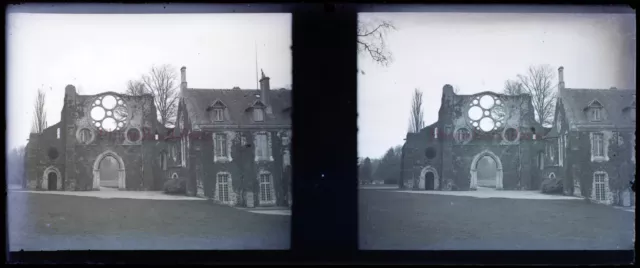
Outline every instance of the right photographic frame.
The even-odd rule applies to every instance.
[[[359,249],[365,250],[634,250],[635,192],[630,188],[635,176],[636,84],[636,32],[635,13],[586,13],[534,12],[523,8],[509,12],[428,12],[358,13],[358,175]]]

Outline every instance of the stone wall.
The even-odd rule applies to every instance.
[[[542,134],[542,128],[534,119],[530,95],[508,96],[491,92],[484,92],[473,95],[456,95],[447,84],[443,89],[443,94],[438,121],[416,133],[409,133],[406,140],[403,155],[402,177],[400,186],[404,188],[416,188],[422,168],[431,167],[436,169],[440,178],[439,185],[441,190],[471,190],[472,170],[472,165],[479,154],[495,157],[496,163],[502,166],[502,189],[531,189],[537,184],[536,177],[539,173],[535,171],[537,158],[530,156],[539,150],[540,145],[537,140]],[[486,95],[494,98],[496,107],[500,107],[500,116],[491,118],[499,118],[500,125],[496,124],[496,128],[491,130],[481,130],[468,111],[473,106],[478,104],[478,99]],[[463,129],[468,130],[471,138],[467,140],[460,140],[456,134]],[[514,139],[506,140],[505,130],[512,128],[517,134]],[[428,149],[435,153],[435,157],[428,158]],[[485,117],[489,115],[489,111],[483,113]],[[491,110],[492,117],[495,111]]]
[[[580,194],[576,193],[575,187],[569,187],[568,194],[581,196],[590,199],[595,202],[610,204],[622,205],[623,201],[621,197],[625,191],[629,188],[629,182],[632,178],[635,164],[632,160],[633,148],[630,144],[633,139],[633,132],[629,131],[622,132],[604,131],[599,131],[605,134],[605,144],[607,160],[603,161],[593,160],[591,155],[591,141],[590,137],[592,132],[586,131],[580,132],[572,132],[571,147],[571,165],[567,170],[570,175],[567,179],[569,185],[580,185]],[[608,182],[606,186],[607,192],[607,197],[605,201],[597,201],[595,197],[594,182],[594,172],[606,172]]]
[[[258,130],[248,130],[246,131],[223,131],[230,139],[230,161],[214,161],[213,132],[203,132],[196,141],[198,149],[196,161],[201,161],[202,168],[200,181],[202,181],[205,196],[217,200],[216,180],[218,172],[226,172],[230,174],[233,189],[230,193],[231,205],[236,206],[260,206],[259,183],[259,172],[270,172],[272,177],[275,196],[277,206],[288,206],[291,179],[290,166],[284,166],[285,151],[289,149],[288,145],[282,146],[282,133],[290,131],[270,131],[270,141],[273,159],[269,160],[256,159],[253,136]],[[246,204],[247,194],[253,194],[253,204]],[[243,136],[245,141],[243,146]]]
[[[60,172],[63,178],[62,189],[67,190],[95,190],[99,189],[94,171],[104,156],[112,156],[124,164],[121,168],[124,172],[124,186],[120,189],[133,190],[158,190],[162,184],[156,181],[159,169],[159,161],[154,161],[160,150],[167,146],[156,140],[154,135],[147,135],[158,131],[157,117],[152,95],[134,96],[121,95],[113,92],[108,92],[91,96],[77,95],[73,86],[69,85],[65,89],[65,100],[61,115],[61,122],[47,129],[42,134],[32,134],[28,147],[29,169],[27,179],[29,188],[40,188],[44,170],[51,166],[56,167]],[[100,98],[110,95],[120,98],[120,103],[126,112],[126,118],[118,129],[110,132],[100,129],[91,117],[91,111]],[[130,130],[138,132],[138,138],[134,140],[125,134]],[[80,142],[82,132],[90,133],[87,140]],[[58,153],[57,158],[52,158],[50,152],[55,149]],[[114,112],[107,111],[107,116]]]

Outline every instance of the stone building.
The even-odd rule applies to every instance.
[[[545,138],[546,143],[545,152],[544,178],[555,177],[564,180],[563,188],[566,195],[572,195],[584,197],[599,203],[628,206],[635,203],[634,195],[629,188],[629,183],[632,179],[635,169],[636,90],[608,89],[574,89],[565,87],[563,77],[563,67],[559,67],[559,97],[556,106],[554,123],[551,130]]]
[[[291,169],[289,147],[291,135],[291,90],[271,90],[268,77],[263,74],[259,90],[223,89],[188,89],[186,79],[186,67],[181,68],[181,81],[176,128],[167,128],[157,121],[156,110],[152,95],[130,96],[114,92],[107,92],[95,95],[78,95],[73,85],[65,87],[65,98],[60,122],[47,128],[40,134],[31,134],[26,149],[26,185],[28,189],[77,191],[88,190],[99,190],[105,186],[122,190],[162,190],[164,183],[170,179],[185,179],[187,186],[187,195],[208,197],[225,204],[236,206],[282,206],[291,204]],[[105,174],[112,174],[113,180],[108,180]]]
[[[508,96],[491,92],[484,92],[472,95],[456,95],[450,85],[444,85],[438,121],[416,133],[408,133],[403,148],[400,187],[405,189],[426,190],[473,190],[479,186],[494,187],[498,189],[516,189],[539,190],[542,181],[548,178],[562,179],[564,194],[584,197],[599,203],[628,206],[635,205],[635,198],[628,185],[635,172],[635,139],[636,91],[616,89],[575,89],[565,88],[562,66],[559,70],[558,96],[555,109],[554,122],[550,128],[543,127],[535,121],[530,95]],[[478,180],[478,163],[487,155],[495,164],[496,171],[495,180],[482,182]]]
[[[525,94],[514,96],[499,94],[492,92],[483,92],[471,95],[459,95],[454,93],[451,85],[444,85],[442,99],[437,121],[416,133],[408,133],[402,151],[401,178],[399,182],[401,188],[421,190],[473,190],[480,186],[490,187],[498,189],[535,189],[540,183],[538,163],[535,153],[543,146],[542,137],[546,130],[534,120],[534,114],[530,95]],[[489,157],[496,166],[495,180],[478,182],[478,162],[484,157]]]
[[[188,177],[187,188],[188,195],[208,196],[218,202],[234,206],[284,206],[291,205],[291,174],[290,151],[291,127],[291,91],[283,89],[271,90],[268,78],[263,71],[259,90],[225,89],[196,89],[187,87],[186,69],[184,66],[181,70],[181,87],[175,136],[180,138],[181,166],[177,168],[171,169],[172,177]]]
[[[98,190],[102,187],[111,187],[123,190],[161,190],[164,180],[156,161],[151,161],[162,149],[163,143],[157,143],[156,137],[143,136],[143,133],[166,133],[166,129],[156,120],[156,111],[152,95],[130,96],[112,92],[107,92],[95,95],[78,95],[73,85],[68,85],[65,89],[64,103],[60,122],[47,128],[40,134],[31,133],[26,149],[26,185],[28,189],[47,190],[65,190],[69,191]],[[108,182],[100,180],[105,162],[116,163],[109,168],[115,172],[114,180]]]

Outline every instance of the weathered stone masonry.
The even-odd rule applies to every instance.
[[[182,74],[181,92],[176,131],[186,133],[189,140],[185,148],[180,148],[188,155],[186,166],[180,167],[180,175],[188,178],[187,186],[189,195],[196,195],[211,198],[217,202],[234,206],[252,207],[259,206],[291,206],[291,171],[290,156],[291,122],[290,116],[291,102],[289,90],[271,90],[269,86],[269,78],[263,75],[259,90],[223,89],[191,89],[187,87],[186,76],[186,68],[182,67]]]
[[[533,118],[530,95],[509,96],[487,91],[473,95],[456,95],[450,85],[443,87],[442,101],[438,121],[416,133],[408,133],[403,150],[403,177],[400,183],[403,188],[415,189],[462,190],[477,189],[477,161],[484,156],[491,157],[496,163],[498,171],[495,187],[499,189],[528,189],[537,183],[535,173],[536,158],[531,158],[529,152],[536,151],[540,144],[539,139],[544,130]],[[428,178],[434,182],[425,182]],[[428,173],[434,174],[427,178]]]
[[[263,74],[259,90],[221,89],[188,89],[186,79],[186,67],[181,68],[181,82],[176,127],[172,129],[163,127],[156,119],[156,109],[151,95],[129,96],[113,92],[107,92],[95,95],[78,95],[72,85],[66,86],[65,101],[61,116],[61,122],[48,128],[42,134],[31,134],[26,153],[27,178],[25,183],[30,189],[47,190],[100,190],[100,161],[106,157],[114,157],[118,165],[118,189],[123,190],[161,190],[165,182],[172,178],[185,179],[187,183],[187,195],[211,198],[218,202],[234,206],[291,206],[291,165],[290,156],[291,122],[290,116],[291,108],[290,90],[271,90],[268,77]],[[49,178],[58,184],[48,185]]]
[[[635,171],[635,90],[605,89],[565,89],[562,66],[559,70],[559,90],[553,126],[545,129],[535,121],[530,95],[508,96],[491,92],[483,92],[472,95],[456,95],[448,84],[444,87],[438,121],[416,133],[408,133],[402,150],[403,154],[400,187],[407,189],[464,190],[474,189],[477,185],[474,169],[478,159],[483,156],[490,156],[496,163],[498,172],[495,182],[496,189],[518,189],[535,190],[540,189],[542,180],[549,178],[562,179],[565,194],[585,197],[599,203],[628,206],[635,204],[635,197],[627,185]],[[482,127],[482,120],[494,122],[493,128]],[[482,97],[487,102],[494,104],[490,110],[482,105]],[[474,116],[472,108],[478,112]]]
[[[610,89],[579,89],[565,88],[564,80],[560,79],[558,87],[559,91],[559,98],[556,108],[554,123],[551,130],[545,139],[547,146],[545,153],[545,172],[544,177],[554,176],[563,180],[564,191],[565,195],[572,195],[586,198],[598,203],[628,206],[635,205],[635,196],[629,188],[629,182],[632,178],[635,170],[635,111],[636,90]],[[561,66],[558,71],[561,78],[563,70]]]
[[[27,185],[29,189],[78,191],[85,190],[99,190],[100,186],[99,164],[104,157],[110,156],[116,159],[119,165],[118,188],[122,190],[160,190],[165,178],[159,170],[159,163],[155,161],[144,161],[151,159],[168,145],[163,142],[159,142],[153,137],[144,136],[143,133],[166,133],[165,129],[156,120],[156,110],[151,95],[129,96],[113,92],[107,92],[95,95],[78,95],[72,85],[65,87],[65,98],[61,116],[61,122],[50,127],[40,134],[31,134],[27,149]],[[49,172],[56,172],[56,177],[50,177],[60,183],[60,187],[46,187]],[[108,108],[106,103],[107,99],[111,100]]]

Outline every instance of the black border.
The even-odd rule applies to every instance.
[[[12,252],[6,255],[12,263],[76,263],[99,264],[106,263],[161,264],[208,263],[266,263],[281,264],[323,263],[413,264],[417,263],[450,264],[625,264],[635,262],[634,251],[425,251],[358,251],[357,172],[356,168],[357,146],[357,61],[355,34],[358,10],[365,12],[393,12],[464,11],[517,12],[510,7],[497,11],[498,6],[474,6],[469,9],[447,6],[386,5],[380,6],[344,4],[324,4],[218,5],[214,7],[179,7],[161,4],[150,9],[148,5],[130,5],[125,8],[103,6],[88,12],[85,6],[73,13],[105,14],[110,13],[217,13],[232,12],[239,13],[292,12],[293,58],[293,94],[293,117],[292,162],[294,167],[291,250],[287,251],[69,251],[47,252]],[[627,13],[624,7],[565,7],[555,7],[557,12],[594,12]],[[548,5],[538,10],[529,8],[525,12],[550,12]],[[610,4],[617,1],[600,1],[599,4]],[[53,13],[70,13],[65,10]],[[524,7],[518,7],[521,13]]]

